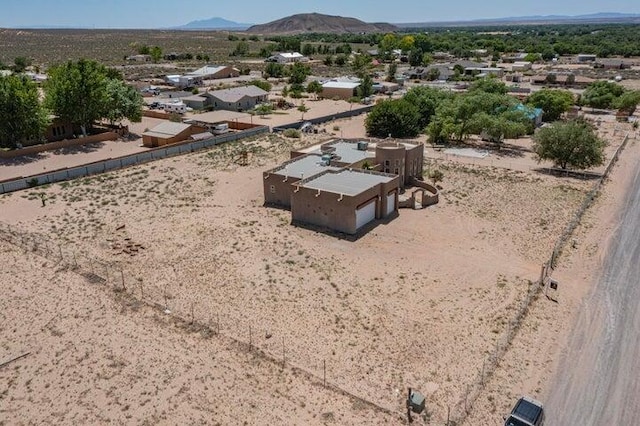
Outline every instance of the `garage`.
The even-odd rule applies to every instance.
[[[393,192],[387,196],[387,204],[385,217],[389,216],[390,214],[394,212],[395,208],[396,202],[397,193],[395,191]]]
[[[359,229],[370,222],[375,220],[376,206],[376,200],[372,199],[371,201],[360,208],[356,210],[356,229]]]

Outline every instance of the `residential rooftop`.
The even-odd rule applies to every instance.
[[[310,153],[322,154],[328,148],[334,148],[330,152],[340,157],[333,160],[343,163],[352,164],[366,159],[375,157],[375,153],[368,150],[358,150],[358,142],[352,142],[339,140],[337,141],[323,144],[319,146],[316,145],[313,150],[307,151]]]
[[[177,136],[178,135],[192,126],[190,124],[171,122],[164,122],[154,127],[148,131],[143,133],[143,135],[154,137],[159,137],[164,138]]]
[[[297,157],[284,163],[280,166],[268,172],[268,173],[288,177],[303,179],[309,178],[328,170],[338,170],[341,168],[326,165],[320,154],[309,154]]]
[[[250,97],[254,97],[265,96],[269,93],[256,86],[252,85],[245,86],[237,87],[226,89],[207,92],[202,95],[208,94],[215,97],[220,100],[224,102],[235,103],[239,101],[246,96]]]
[[[362,170],[348,169],[343,169],[336,171],[327,171],[304,181],[300,186],[304,188],[323,191],[350,196],[355,196],[379,184],[391,182],[396,176],[382,173]]]

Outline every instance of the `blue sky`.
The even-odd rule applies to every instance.
[[[222,17],[236,22],[263,23],[295,13],[315,12],[353,17],[372,22],[420,22],[553,14],[568,15],[609,12],[640,13],[639,0],[603,0],[559,1],[555,0],[517,1],[464,0],[446,1],[412,0],[220,0],[0,0],[0,27],[51,26],[74,26],[104,28],[161,28],[181,25],[193,20],[215,17]]]

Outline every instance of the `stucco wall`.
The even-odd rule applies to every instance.
[[[67,140],[31,146],[20,149],[5,151],[0,151],[0,158],[6,159],[20,157],[18,156],[32,155],[37,153],[69,147],[82,145],[110,140],[114,140],[118,139],[118,134],[111,132],[102,133],[81,138]]]

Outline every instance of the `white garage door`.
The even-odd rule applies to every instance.
[[[396,197],[396,192],[393,192],[393,193],[387,196],[387,203],[386,216],[390,215],[395,209]]]
[[[363,226],[374,220],[375,218],[376,203],[374,199],[368,204],[357,210],[356,211],[356,229],[360,229]]]

